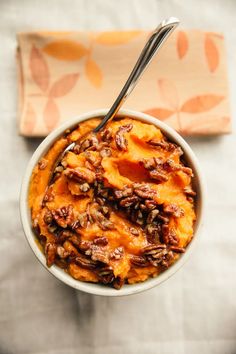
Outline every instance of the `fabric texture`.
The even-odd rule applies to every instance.
[[[133,30],[131,31],[82,32],[30,32],[18,34],[18,59],[20,95],[19,100],[19,127],[21,135],[30,136],[45,136],[62,122],[81,113],[100,108],[110,107],[115,98],[125,81],[148,37],[148,31]],[[231,128],[227,75],[226,55],[223,35],[217,32],[194,30],[178,30],[170,37],[149,67],[134,91],[126,102],[125,107],[146,112],[159,119],[163,120],[184,135],[205,134],[222,134],[230,132]]]
[[[179,354],[236,354],[236,217],[236,153],[236,136],[234,127],[232,134],[223,136],[188,137],[187,141],[197,155],[204,174],[207,188],[207,212],[203,229],[196,249],[187,264],[172,277],[160,286],[141,294],[122,298],[103,298],[77,292],[57,280],[39,264],[26,242],[21,225],[18,204],[20,185],[27,163],[42,139],[19,137],[16,124],[17,110],[17,77],[15,61],[16,33],[36,31],[40,28],[63,30],[105,31],[114,29],[121,30],[154,28],[162,19],[172,15],[180,18],[182,27],[221,32],[225,35],[233,122],[235,128],[236,101],[234,97],[236,90],[236,75],[235,54],[236,32],[235,21],[236,5],[235,0],[188,0],[147,0],[95,0],[91,1],[79,0],[0,0],[0,71],[1,75],[0,86],[0,139],[1,145],[0,164],[1,168],[0,219],[1,230],[0,235],[0,354]],[[220,39],[214,39],[217,46]],[[113,92],[110,99],[116,96]]]

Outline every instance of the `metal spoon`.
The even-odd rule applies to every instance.
[[[178,25],[180,21],[176,18],[172,17],[165,20],[160,23],[160,24],[152,33],[144,47],[131,73],[121,91],[117,98],[108,112],[104,117],[97,127],[93,128],[93,133],[99,132],[107,123],[109,121],[113,119],[119,110],[122,105],[135,87],[141,76],[150,63],[154,56],[158,51],[166,40]],[[73,149],[76,143],[74,142],[67,146],[65,150],[60,154],[55,164],[55,169],[61,161],[65,154],[67,152]]]

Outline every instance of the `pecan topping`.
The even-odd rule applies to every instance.
[[[165,140],[152,139],[147,142],[147,143],[158,148],[160,148],[166,151],[172,152],[176,151],[179,155],[180,157],[183,153],[182,149],[175,144],[167,141]]]
[[[134,187],[134,193],[141,198],[146,199],[153,199],[153,197],[157,195],[157,192],[149,187],[149,185],[143,184],[135,184]]]
[[[95,135],[91,135],[90,137],[82,141],[75,145],[73,151],[78,154],[85,151],[86,150],[96,150],[98,146],[98,140],[96,136]]]
[[[89,241],[87,241],[81,240],[79,247],[79,249],[83,252],[84,252],[90,249],[92,245],[93,244]]]
[[[120,277],[116,277],[113,282],[113,287],[118,290],[122,287],[124,283],[124,279],[123,279]]]
[[[121,126],[116,133],[115,138],[116,144],[118,149],[123,150],[127,150],[127,146],[128,144],[127,140],[124,136],[124,133],[129,132],[130,132],[133,127],[133,125],[131,124],[126,124],[128,125]]]
[[[94,182],[95,180],[95,173],[92,171],[88,169],[78,167],[74,169],[68,168],[67,168],[64,173],[68,178],[76,181],[80,183],[82,183],[86,182],[90,184]]]
[[[56,222],[60,227],[65,228],[70,224],[72,223],[73,219],[73,207],[70,203],[70,205],[61,207],[61,208],[54,210],[51,211],[53,217]]]
[[[45,213],[44,217],[44,221],[47,225],[51,224],[53,220],[53,216],[51,211],[49,210],[48,209]]]
[[[125,198],[133,195],[133,188],[129,187],[126,187],[122,190],[115,190],[114,193],[115,198],[118,199]]]
[[[139,199],[137,196],[129,196],[131,197],[127,197],[121,200],[120,202],[120,206],[123,207],[127,208],[131,206],[136,203]]]
[[[153,210],[149,212],[146,222],[148,223],[146,224],[151,224],[157,216],[159,214],[159,210],[157,209],[153,209]]]
[[[176,246],[170,246],[170,250],[176,253],[184,253],[185,252],[185,248]]]
[[[146,228],[145,228],[147,239],[148,242],[152,244],[156,244],[160,242],[160,239],[161,229],[159,225],[151,224],[147,224]]]
[[[109,263],[109,255],[108,251],[104,250],[104,248],[96,245],[92,245],[90,249],[87,251],[85,251],[85,254],[90,255],[91,252],[91,259],[94,261],[98,261],[107,264]]]
[[[159,183],[165,182],[168,181],[168,176],[166,175],[162,172],[157,169],[155,169],[149,172],[150,178],[154,180]]]
[[[167,224],[163,224],[162,227],[162,231],[163,241],[165,244],[169,244],[172,245],[177,246],[179,242],[179,239],[174,229],[169,227]]]
[[[85,228],[87,226],[88,222],[88,218],[86,213],[82,213],[78,215],[77,218],[71,225],[72,230],[75,230],[80,227]]]
[[[55,261],[57,251],[57,247],[55,243],[48,242],[47,244],[46,242],[45,248],[45,252],[47,264],[48,267],[50,267]]]
[[[93,241],[94,244],[97,245],[102,246],[106,246],[108,244],[108,240],[107,237],[103,236],[101,237],[96,237]]]
[[[97,203],[93,203],[90,207],[90,214],[94,222],[97,222],[99,226],[100,226],[102,230],[105,230],[110,229],[110,230],[115,228],[114,224],[110,220],[105,217],[99,208],[99,204]]]
[[[136,228],[132,227],[130,227],[129,230],[131,234],[135,236],[139,236],[139,232]]]
[[[140,256],[132,255],[130,259],[132,265],[139,267],[145,267],[149,265],[149,261],[147,260],[145,256]]]
[[[45,205],[46,202],[50,202],[54,200],[54,193],[52,189],[52,188],[49,187],[46,192],[43,199],[43,203],[41,204]]]
[[[163,210],[166,213],[174,216],[178,218],[184,216],[184,210],[176,205],[177,204],[171,203],[167,205],[164,205]]]
[[[106,147],[105,147],[101,150],[100,151],[100,155],[102,158],[111,156],[112,154],[112,152],[110,148]]]
[[[112,283],[114,279],[114,275],[113,270],[111,267],[106,266],[104,267],[100,269],[99,268],[98,275],[100,279],[103,284],[108,284]]]
[[[63,259],[67,258],[69,256],[69,252],[65,250],[65,248],[61,246],[57,246],[57,253],[60,258]]]
[[[194,197],[196,196],[196,192],[194,191],[193,190],[191,186],[188,186],[184,188],[184,191],[187,196]]]
[[[124,250],[122,246],[121,247],[117,247],[111,254],[110,257],[111,259],[118,260],[122,258],[124,253]]]
[[[76,264],[77,264],[83,268],[93,270],[91,269],[95,269],[97,266],[97,262],[93,261],[92,259],[86,258],[86,257],[82,255],[78,255],[74,260]]]
[[[107,129],[101,131],[100,136],[101,134],[101,139],[106,142],[111,142],[112,138],[112,132],[111,128],[107,128]]]
[[[88,183],[87,182],[82,184],[81,183],[80,188],[81,192],[84,192],[85,193],[89,191],[90,187]]]

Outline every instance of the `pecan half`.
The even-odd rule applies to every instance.
[[[159,183],[165,182],[168,181],[168,176],[159,170],[157,169],[155,169],[149,172],[149,174],[150,178],[154,180]]]
[[[102,140],[106,142],[111,142],[112,138],[112,130],[111,128],[107,128],[103,130],[102,130],[100,134]]]
[[[124,283],[124,279],[122,279],[122,278],[118,276],[118,277],[115,278],[113,282],[113,287],[118,290],[122,287]]]
[[[115,139],[117,147],[120,150],[127,150],[127,146],[128,144],[127,140],[124,135],[124,133],[129,132],[130,132],[133,127],[133,125],[132,124],[128,124],[120,127],[119,128],[115,135]]]
[[[96,237],[93,241],[94,244],[97,245],[102,246],[106,246],[108,243],[108,238],[104,236],[100,237]]]
[[[179,239],[174,229],[169,227],[167,224],[163,224],[162,227],[162,233],[163,241],[165,244],[169,244],[175,246],[177,246],[179,242]]]
[[[72,230],[75,230],[80,227],[85,228],[87,226],[88,222],[88,220],[87,213],[80,213],[82,214],[78,214],[77,218],[71,225]]]
[[[127,208],[133,205],[140,200],[139,199],[137,196],[129,196],[131,197],[127,197],[121,200],[120,202],[120,206],[123,207]]]
[[[57,247],[55,243],[48,242],[47,244],[46,242],[45,248],[45,252],[47,265],[48,267],[52,266],[52,265],[55,261],[56,256],[57,252]]]
[[[124,251],[123,247],[121,246],[122,247],[118,247],[111,253],[110,258],[115,260],[119,260],[123,257]]]
[[[147,217],[146,223],[149,224],[151,224],[158,215],[159,214],[159,210],[158,209],[154,209],[150,211]]]
[[[185,252],[185,248],[176,246],[170,246],[170,250],[176,253],[184,253]]]
[[[147,260],[145,256],[141,256],[133,255],[130,257],[130,260],[131,264],[137,267],[145,267],[149,265],[149,261]]]
[[[74,260],[76,264],[77,264],[83,268],[92,270],[96,268],[97,266],[97,262],[93,261],[92,259],[86,258],[86,257],[82,255],[77,255],[79,256],[76,256]]]
[[[167,205],[164,205],[163,210],[166,213],[178,218],[184,216],[184,210],[176,205],[177,204],[171,203]]]
[[[89,248],[89,253],[86,250],[85,254],[88,254],[91,252],[91,258],[93,261],[97,261],[101,262],[105,264],[108,264],[109,262],[109,255],[108,251],[104,250],[104,248],[96,245],[92,245],[90,249]]]
[[[111,267],[106,266],[98,270],[98,275],[100,279],[100,281],[104,284],[108,284],[112,283],[114,279],[114,275],[113,270]]]
[[[134,193],[138,196],[143,199],[153,199],[153,197],[157,195],[157,192],[149,187],[149,185],[145,184],[134,184]]]
[[[90,214],[94,222],[95,222],[99,225],[102,230],[106,230],[108,229],[110,230],[115,228],[115,226],[113,222],[112,222],[104,216],[100,209],[100,207],[98,203],[93,203],[89,208]]]
[[[133,188],[131,187],[125,186],[123,190],[114,190],[114,195],[116,199],[119,199],[128,197],[133,195]]]
[[[65,250],[66,249],[62,246],[57,246],[57,255],[62,259],[64,259],[68,257],[69,256],[69,252]]]
[[[82,183],[86,182],[90,184],[94,182],[96,177],[94,172],[88,169],[84,168],[77,167],[76,169],[67,168],[64,173],[67,178],[71,179],[80,183]]]
[[[61,207],[61,208],[54,210],[51,211],[53,217],[56,222],[60,227],[65,228],[72,223],[73,219],[73,207],[70,203],[70,205]]]

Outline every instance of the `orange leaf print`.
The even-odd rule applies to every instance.
[[[180,110],[183,112],[190,113],[199,113],[207,111],[213,108],[219,104],[224,98],[225,97],[217,95],[211,94],[207,94],[205,95],[201,95],[193,97],[185,102],[182,106]]]
[[[91,83],[91,84],[97,88],[98,88],[101,86],[102,82],[102,73],[100,69],[94,60],[90,59],[88,59],[85,65],[85,72],[87,76],[87,77]]]
[[[37,118],[36,113],[33,107],[30,102],[28,102],[25,114],[23,118],[23,122],[22,133],[25,135],[30,136],[32,133],[36,124]]]
[[[53,100],[52,98],[49,98],[47,102],[43,113],[45,125],[46,125],[47,129],[49,132],[53,130],[56,126],[58,123],[60,119],[60,115],[59,110],[56,104]]]
[[[47,90],[49,83],[49,70],[46,62],[42,54],[37,48],[33,46],[31,50],[29,64],[32,77],[34,81],[41,90],[45,92]]]
[[[167,103],[175,110],[179,109],[178,108],[179,101],[178,94],[176,87],[170,80],[164,79],[160,79],[159,81],[158,79],[158,84],[160,92],[161,97],[163,101]]]
[[[204,117],[206,116],[202,117],[198,117],[193,121],[192,121],[187,125],[185,126],[184,130],[184,134],[187,135],[191,135],[189,134],[196,135],[207,135],[212,134],[227,133],[231,132],[231,121],[229,117],[222,117],[212,116]]]
[[[207,35],[206,34],[204,46],[206,58],[207,62],[210,72],[214,72],[217,68],[219,63],[219,55],[218,50],[213,40]]]
[[[79,74],[75,73],[76,74],[71,74],[65,75],[58,80],[53,84],[49,93],[49,96],[54,97],[59,97],[63,96],[67,94],[72,90],[76,83],[79,76]]]
[[[44,52],[53,57],[59,60],[70,61],[75,61],[80,59],[88,53],[88,50],[81,44],[77,42],[69,40],[60,40],[49,43],[43,49]]]
[[[103,32],[98,35],[95,39],[95,42],[104,45],[119,45],[128,43],[130,41],[136,37],[141,33],[143,32],[139,31],[109,31],[107,32]]]
[[[143,112],[150,115],[151,115],[159,119],[160,120],[164,120],[168,118],[176,112],[173,111],[168,109],[162,108],[151,108],[153,109],[149,109]]]
[[[179,31],[177,35],[177,50],[179,58],[180,59],[182,59],[185,55],[188,49],[188,39],[186,33],[183,31]]]

